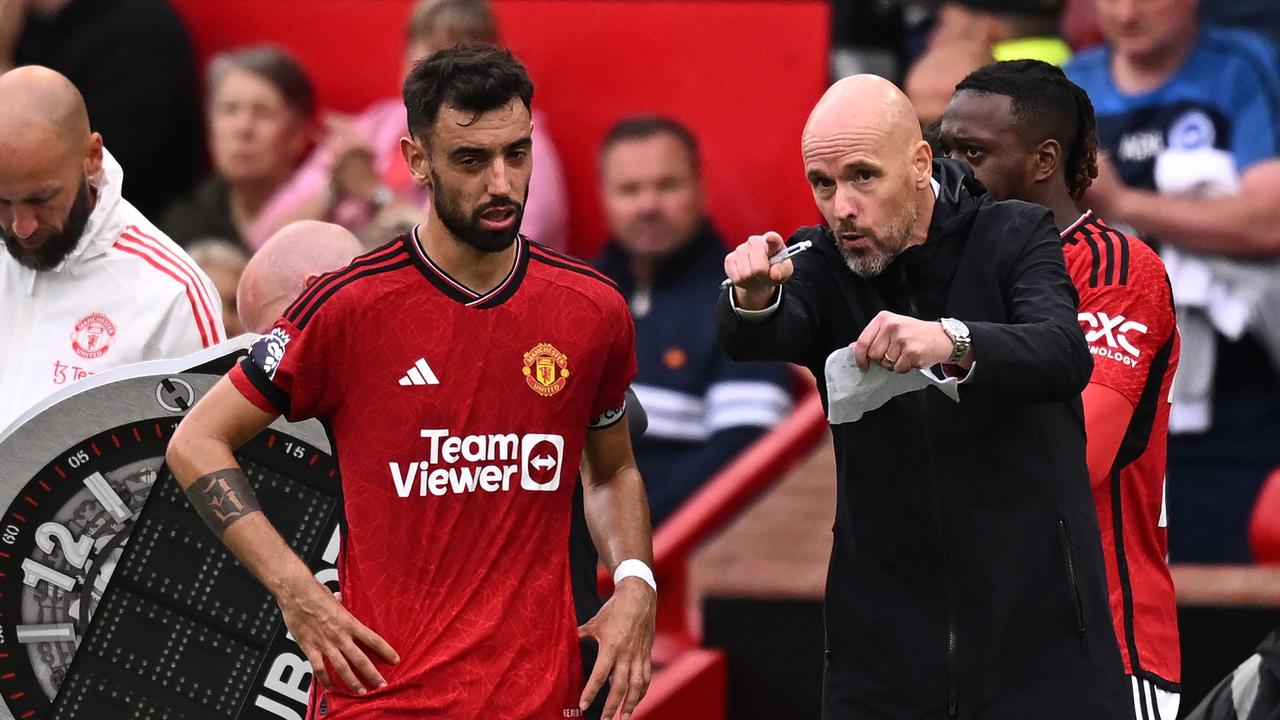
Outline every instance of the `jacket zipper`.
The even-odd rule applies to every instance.
[[[932,433],[929,417],[927,396],[923,393],[915,393],[919,400],[924,426],[922,435],[925,439],[929,470],[929,479],[936,531],[938,535],[947,606],[947,646],[946,650],[948,694],[947,699],[948,717],[957,718],[959,714],[956,672],[958,649],[958,637],[953,590],[947,548],[942,519],[942,513],[937,487],[937,473]],[[907,269],[904,263],[900,268],[900,280],[906,290],[909,311],[912,317],[919,319],[920,315],[917,303],[908,283]]]
[[[1082,598],[1072,548],[1070,531],[1065,519],[1058,519],[1060,528],[1069,582],[1072,590],[1077,623],[1077,629],[1082,646],[1087,647],[1087,629]]]

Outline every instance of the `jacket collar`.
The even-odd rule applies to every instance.
[[[90,184],[97,190],[97,199],[84,230],[75,248],[61,263],[50,271],[56,273],[74,269],[81,263],[105,252],[115,240],[114,234],[106,232],[110,219],[116,208],[122,200],[123,169],[111,154],[104,147],[102,170],[97,177],[90,178]]]
[[[925,244],[944,236],[952,234],[970,224],[988,191],[974,176],[971,169],[961,162],[948,159],[936,159],[933,168],[933,178],[938,184],[938,195]]]
[[[889,275],[894,271],[901,272],[898,265],[906,265],[913,276],[917,276],[921,268],[932,265],[940,253],[953,251],[954,240],[962,236],[975,217],[978,208],[988,192],[976,179],[966,165],[953,160],[935,160],[933,178],[937,185],[937,196],[925,243],[907,248],[890,265],[885,274]]]

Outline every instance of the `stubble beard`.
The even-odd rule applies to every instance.
[[[919,214],[917,209],[913,203],[908,203],[901,214],[880,233],[863,229],[856,229],[852,223],[840,222],[835,235],[836,246],[850,271],[860,277],[868,279],[882,274],[905,248],[913,232]],[[837,238],[840,232],[856,232],[865,236],[868,240],[869,250],[860,253],[849,249]]]

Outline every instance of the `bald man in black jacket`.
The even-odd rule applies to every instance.
[[[894,86],[875,76],[854,76],[834,85],[814,109],[801,139],[806,175],[828,226],[800,229],[790,241],[813,240],[814,249],[771,267],[768,260],[785,245],[776,233],[752,237],[727,256],[724,269],[735,286],[722,295],[719,310],[721,340],[735,360],[787,360],[810,368],[826,401],[824,365],[829,353],[852,344],[856,361],[865,372],[874,363],[899,373],[937,366],[962,380],[957,404],[930,390],[900,395],[856,422],[832,426],[838,471],[837,509],[826,599],[827,648],[823,719],[1109,720],[1134,717],[1108,609],[1099,531],[1088,480],[1080,396],[1093,365],[1076,317],[1078,298],[1065,269],[1057,231],[1046,209],[1022,202],[993,202],[962,164],[933,160],[911,106]]]

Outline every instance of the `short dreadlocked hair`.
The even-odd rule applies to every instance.
[[[1037,60],[1016,60],[994,63],[974,71],[956,86],[956,93],[963,91],[1010,97],[1015,120],[1026,137],[1033,142],[1054,139],[1062,146],[1065,157],[1065,180],[1072,199],[1079,200],[1098,174],[1097,161],[1098,143],[1096,119],[1093,107],[1086,92],[1067,78],[1059,67]]]

